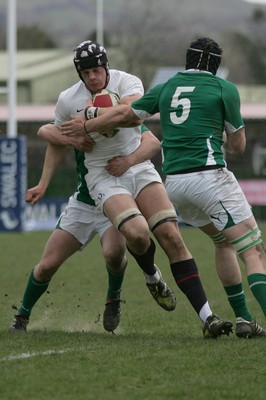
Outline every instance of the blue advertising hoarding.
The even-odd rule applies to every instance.
[[[24,231],[25,213],[25,193],[27,185],[27,145],[26,138],[23,136],[15,138],[8,138],[4,136],[0,138],[0,231],[11,232],[20,231]]]
[[[40,200],[33,206],[29,204],[26,204],[25,213],[25,218],[24,231],[48,230],[49,231],[54,229],[57,222],[57,220],[66,207],[69,198],[52,199],[54,198],[46,198]]]

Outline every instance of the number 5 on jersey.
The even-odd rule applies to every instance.
[[[174,124],[181,124],[186,121],[188,117],[190,112],[191,104],[190,99],[186,98],[179,99],[179,96],[184,92],[188,93],[194,91],[195,87],[177,87],[172,99],[171,106],[172,107],[176,109],[180,106],[182,107],[182,114],[178,117],[175,112],[171,112],[170,115],[171,122]]]

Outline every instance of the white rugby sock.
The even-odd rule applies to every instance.
[[[200,311],[199,316],[203,323],[204,324],[207,318],[212,314],[212,310],[211,310],[208,302],[206,302],[203,307],[202,307]]]
[[[157,272],[153,275],[149,275],[145,273],[144,274],[146,278],[147,283],[152,284],[158,283],[158,282],[160,279],[160,275],[158,271],[155,271]]]

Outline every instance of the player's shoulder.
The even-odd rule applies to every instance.
[[[116,93],[120,96],[120,98],[138,93],[142,95],[143,95],[144,91],[143,85],[141,80],[136,76],[128,73],[124,71],[111,69],[110,72],[110,79],[107,88],[108,89],[115,92]]]
[[[132,76],[137,78],[138,77],[134,75],[125,71],[116,69],[110,69],[109,72],[110,72],[110,76]]]
[[[60,97],[63,98],[72,98],[72,97],[77,95],[81,90],[85,90],[85,86],[83,82],[81,80],[66,89],[62,91],[61,90]]]
[[[226,87],[231,89],[235,89],[237,88],[235,84],[232,82],[223,78],[218,76],[214,76],[215,79],[221,86],[226,88]]]
[[[113,69],[111,69],[109,70],[110,74],[110,81],[115,80],[129,79],[139,81],[141,82],[140,78],[135,75],[132,74],[121,70]]]

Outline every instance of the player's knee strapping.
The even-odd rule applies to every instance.
[[[230,242],[234,247],[237,253],[239,254],[248,249],[261,243],[262,243],[261,233],[258,227],[256,227],[244,235]]]
[[[166,209],[160,211],[155,214],[148,220],[148,224],[151,231],[153,232],[157,227],[163,223],[170,221],[174,221],[176,222],[178,221],[177,216],[175,210],[171,209]]]
[[[142,215],[140,211],[136,208],[130,208],[121,213],[114,219],[113,223],[118,230],[120,229],[123,224],[131,219]]]
[[[211,236],[212,241],[213,239],[214,244],[218,244],[222,242],[226,241],[226,239],[222,232],[219,232],[219,233],[213,236]]]

